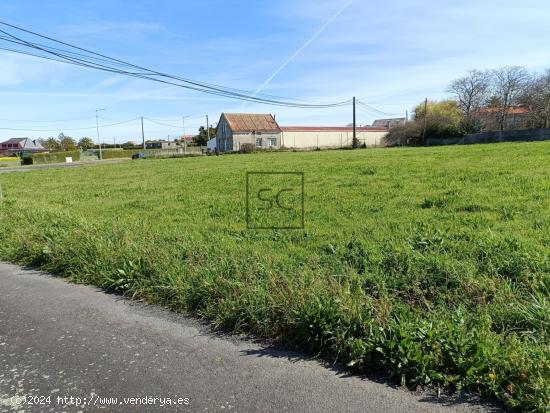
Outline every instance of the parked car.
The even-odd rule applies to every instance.
[[[135,153],[137,154],[132,155],[132,159],[143,159],[147,158],[147,154],[143,152],[138,152],[140,153]]]

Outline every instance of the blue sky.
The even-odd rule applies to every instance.
[[[443,99],[448,82],[473,68],[493,68],[505,65],[522,65],[536,72],[550,66],[550,2],[543,0],[434,1],[388,0],[381,2],[355,0],[336,19],[268,84],[263,93],[316,102],[344,101],[354,95],[383,111],[402,115],[425,97]],[[350,0],[215,1],[211,0],[162,1],[136,0],[131,2],[108,0],[5,0],[0,3],[0,19],[85,47],[155,69],[207,82],[254,91]],[[63,131],[74,137],[95,136],[95,129],[74,132],[69,129],[95,126],[94,110],[103,107],[101,124],[145,116],[174,126],[167,126],[146,122],[146,138],[159,138],[182,133],[180,116],[187,115],[187,133],[195,132],[207,113],[215,123],[222,111],[275,113],[281,125],[343,125],[351,122],[351,108],[323,109],[295,109],[249,104],[116,75],[0,52],[0,126],[25,130],[19,131],[0,130],[0,138],[54,136]],[[141,134],[140,123],[136,122],[101,129],[102,140],[137,140]],[[358,123],[370,124],[377,116],[359,110]],[[72,122],[27,122],[23,120],[65,120],[80,119]],[[29,129],[53,129],[49,132],[34,132]]]

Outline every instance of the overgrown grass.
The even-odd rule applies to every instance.
[[[142,161],[75,169],[49,170],[0,175],[5,197],[0,204],[0,258],[62,274],[75,281],[88,283],[201,316],[216,325],[269,338],[338,360],[361,372],[381,368],[393,379],[411,386],[434,385],[460,388],[500,398],[510,406],[525,411],[548,411],[550,400],[550,142],[491,145],[243,155]],[[247,230],[245,223],[245,172],[247,171],[303,171],[305,175],[305,230]]]

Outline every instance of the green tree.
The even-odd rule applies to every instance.
[[[40,140],[41,145],[46,149],[52,151],[56,151],[60,150],[61,146],[59,141],[55,138],[51,137],[49,138]]]
[[[201,126],[199,129],[199,133],[194,139],[195,143],[200,146],[205,146],[208,140],[207,132],[205,127]],[[211,139],[215,137],[217,132],[217,128],[210,127],[209,129],[210,135],[209,133],[210,139]]]
[[[62,151],[73,151],[77,149],[77,144],[75,140],[72,137],[66,136],[62,133],[59,136],[59,143]]]
[[[426,124],[426,129],[425,134],[426,138],[441,138],[454,137],[463,135],[461,127],[462,113],[457,101],[453,100],[445,100],[441,101],[428,101],[427,106],[423,103],[418,105],[415,109],[415,122],[422,126],[422,130]]]
[[[80,139],[78,143],[78,148],[84,150],[86,150],[91,149],[95,147],[95,145],[92,139],[88,137],[84,137]]]

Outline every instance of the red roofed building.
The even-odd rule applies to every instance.
[[[496,107],[488,107],[480,109],[477,113],[479,117],[485,125],[485,129],[492,130],[499,130],[500,120],[503,115],[504,115],[504,120],[503,125],[505,130],[512,129],[518,129],[526,126],[530,111],[524,107],[519,106],[510,108],[503,114],[500,108]]]
[[[214,147],[220,152],[235,151],[239,151],[242,144],[250,144],[262,149],[279,149],[281,146],[281,131],[274,117],[270,114],[238,114],[222,113],[217,128],[217,132],[215,144],[209,143],[209,148]]]

